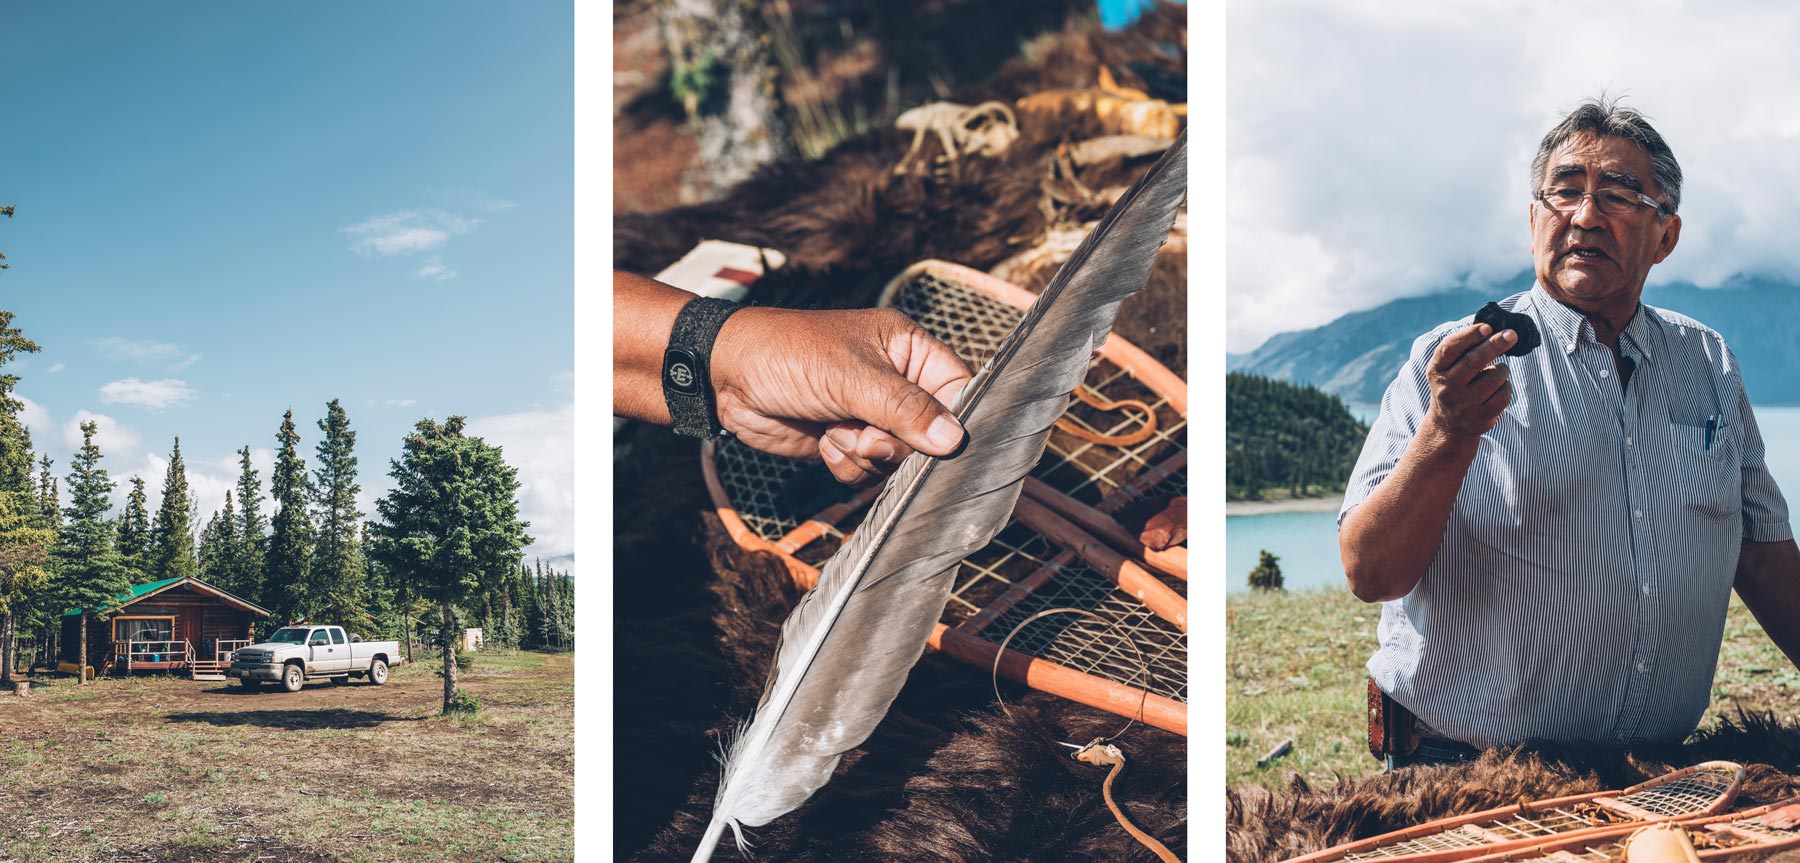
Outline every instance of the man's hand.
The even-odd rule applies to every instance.
[[[820,457],[841,482],[860,484],[879,479],[915,450],[932,455],[949,455],[961,446],[965,434],[947,409],[972,375],[962,359],[912,321],[894,310],[803,311],[752,307],[735,312],[726,322],[713,345],[711,369],[720,424],[749,446],[778,455],[800,458]]]
[[[1494,427],[1512,398],[1508,367],[1494,362],[1517,341],[1518,335],[1510,329],[1495,334],[1487,324],[1475,324],[1445,338],[1438,346],[1427,370],[1432,399],[1426,421],[1448,436],[1460,438],[1477,438]]]
[[[1352,593],[1367,602],[1399,599],[1417,586],[1441,544],[1461,484],[1477,453],[1481,436],[1497,424],[1512,395],[1508,368],[1493,364],[1518,338],[1511,329],[1496,333],[1486,324],[1475,324],[1452,334],[1439,343],[1425,370],[1431,401],[1418,430],[1394,469],[1363,502],[1346,513],[1340,528],[1340,554]]]

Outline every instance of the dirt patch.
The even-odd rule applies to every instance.
[[[247,725],[288,730],[369,728],[386,722],[417,721],[423,718],[419,716],[397,716],[389,713],[339,708],[323,708],[311,710],[249,710],[170,713],[164,717],[167,722],[199,722],[220,726]]]
[[[338,863],[345,858],[267,838],[240,840],[224,846],[162,845],[113,852],[115,856],[110,859],[119,863]]]
[[[49,679],[25,706],[0,713],[0,768],[13,794],[0,796],[0,859],[53,860],[566,860],[573,854],[573,666],[568,656],[488,653],[461,681],[485,706],[476,718],[440,718],[441,681],[422,665],[400,666],[387,686],[312,684],[300,691],[247,694],[236,686],[168,678],[104,679],[87,688]],[[504,705],[487,696],[505,691]]]

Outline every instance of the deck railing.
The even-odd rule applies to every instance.
[[[215,642],[215,659],[223,665],[229,665],[232,661],[236,651],[253,643],[248,639],[232,640],[220,639]]]
[[[170,641],[127,641],[114,643],[114,662],[116,667],[122,662],[124,672],[131,672],[134,663],[158,663],[179,662],[190,665],[194,657],[193,647],[187,640],[172,640]]]

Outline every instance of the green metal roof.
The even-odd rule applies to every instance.
[[[100,607],[97,611],[102,612],[125,605],[141,597],[182,580],[178,577],[132,586],[124,593],[117,595],[114,602]],[[65,611],[64,616],[70,616],[79,615],[83,609],[77,608]]]

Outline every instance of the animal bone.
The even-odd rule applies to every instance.
[[[912,164],[918,155],[927,134],[935,134],[944,149],[943,161],[953,164],[959,155],[997,156],[1008,148],[1018,136],[1017,121],[1012,109],[1003,103],[991,101],[972,107],[949,102],[937,102],[924,104],[902,113],[895,121],[896,128],[915,132],[914,137],[907,153],[895,167],[895,174],[905,174],[917,169]]]

